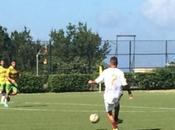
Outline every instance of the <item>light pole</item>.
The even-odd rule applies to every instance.
[[[37,53],[36,56],[36,76],[39,76],[39,57],[40,55],[45,56],[47,53],[48,55],[48,46],[47,48],[48,43],[47,45],[45,41],[45,46],[41,46],[41,47]],[[45,58],[43,62],[44,65],[48,64],[47,63],[47,58]]]
[[[36,55],[36,76],[39,76],[39,59],[38,58],[41,53],[40,54],[41,50],[40,49]]]
[[[49,71],[49,74],[53,73],[52,72],[52,41],[49,41],[49,67],[48,65],[49,69],[48,67]]]

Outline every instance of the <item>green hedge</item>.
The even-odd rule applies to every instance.
[[[26,73],[22,73],[20,77],[19,78],[18,83],[19,87],[18,88],[20,92],[25,93],[49,92],[61,92],[80,91],[87,91],[91,88],[90,87],[87,83],[89,79],[94,79],[99,75],[97,74],[53,74],[48,77],[49,76],[37,76],[33,74]],[[152,73],[127,73],[125,74],[129,85],[133,87],[135,89],[149,90],[158,89],[175,89],[175,68],[165,68],[161,69],[157,69]]]
[[[46,82],[47,84],[48,77],[46,76],[37,76],[33,74],[30,74],[22,73],[17,82],[18,82],[18,88],[19,92],[24,93],[31,93],[44,92],[48,91],[47,87],[45,87]]]
[[[53,74],[55,75],[50,75],[48,81],[49,90],[52,92],[61,92],[78,91],[87,91],[89,88],[88,84],[87,84],[89,79],[90,79],[92,75],[86,74]]]
[[[175,89],[175,68],[165,68],[161,69],[157,69],[151,73],[127,73],[126,76],[128,80],[128,82],[131,86],[135,86],[138,89],[150,90],[159,89]]]

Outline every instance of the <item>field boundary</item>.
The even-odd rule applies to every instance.
[[[83,113],[92,113],[94,112],[103,113],[106,111],[102,110],[95,110],[96,109],[94,108],[94,110],[76,110],[62,109],[48,109],[42,108],[44,109],[36,108],[26,108],[25,106],[25,108],[21,106],[22,107],[18,106],[15,106],[17,107],[10,107],[8,108],[0,107],[0,110],[5,110],[9,111],[7,110],[20,111],[30,111],[45,112],[49,111],[50,112],[71,112],[80,113],[78,112]],[[151,112],[155,113],[162,112],[175,112],[175,108],[173,107],[158,107],[142,106],[128,106],[122,105],[121,108],[126,108],[137,109],[135,110],[121,110],[121,112],[126,113],[140,113]],[[78,103],[48,103],[32,102],[24,102],[24,104],[29,105],[29,104],[34,106],[32,107],[35,107],[35,105],[53,105],[70,106],[85,106],[90,107],[90,106],[92,107],[104,107],[104,105],[96,104],[86,104],[82,103],[84,104]]]
[[[71,112],[78,113],[105,113],[105,111],[89,110],[72,110],[58,109],[39,109],[35,108],[37,109],[33,108],[0,108],[0,110],[4,110],[9,111],[9,110],[16,111],[26,111],[41,112],[69,112],[73,113]],[[150,111],[138,110],[140,111],[136,110],[134,110],[128,111],[122,110],[119,112],[126,113],[145,113],[149,112],[154,113],[161,113],[168,112],[164,110],[163,112],[163,110],[159,111],[161,110],[158,111],[154,110]]]

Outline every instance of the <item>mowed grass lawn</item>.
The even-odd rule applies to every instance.
[[[93,92],[84,92],[80,93],[61,93],[31,94],[20,94],[15,97],[11,97],[11,101],[9,104],[9,108],[4,108],[1,104],[0,109],[0,130],[111,130],[111,127],[107,119],[104,111],[103,100],[103,93]],[[134,91],[134,100],[129,100],[126,92],[121,101],[121,106],[120,119],[124,121],[119,125],[120,130],[175,130],[175,91],[160,91],[156,92],[140,91]],[[100,122],[96,124],[91,124],[89,121],[89,115],[92,113],[98,113],[100,116]]]

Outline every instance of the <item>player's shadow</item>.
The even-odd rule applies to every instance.
[[[124,120],[120,119],[118,121],[119,124],[123,123],[123,121]],[[95,130],[109,130],[106,128],[102,128],[100,129],[101,128]]]
[[[26,108],[39,107],[46,107],[47,105],[40,104],[37,104],[33,105],[26,105],[14,106],[17,108],[21,107]]]

